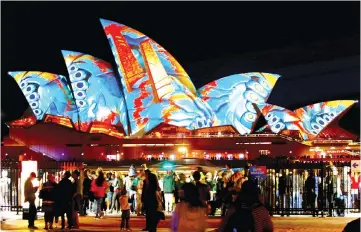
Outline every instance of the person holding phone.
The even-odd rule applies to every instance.
[[[24,192],[25,202],[29,202],[29,209],[28,224],[28,228],[31,229],[38,229],[34,224],[37,212],[37,210],[35,204],[35,200],[36,198],[35,193],[36,193],[38,189],[38,185],[37,187],[34,187],[32,182],[36,177],[36,176],[35,172],[31,172],[29,178],[25,181],[24,188]]]

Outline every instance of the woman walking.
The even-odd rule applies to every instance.
[[[99,171],[98,173],[98,177],[92,181],[92,184],[91,189],[94,194],[95,199],[97,204],[96,211],[96,215],[95,219],[99,219],[103,216],[101,215],[102,209],[102,202],[105,195],[105,192],[108,187],[107,181],[105,180],[104,175],[102,171]]]

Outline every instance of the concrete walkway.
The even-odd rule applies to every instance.
[[[289,217],[272,217],[276,232],[297,232],[295,231],[304,232],[340,232],[346,224],[357,217],[329,218],[313,218],[309,216],[293,216]],[[120,217],[116,216],[107,216],[103,219],[99,220],[95,220],[93,216],[88,216],[84,217],[80,217],[80,229],[71,231],[100,231],[104,232],[111,231],[119,231],[120,221]],[[1,227],[1,231],[30,231],[27,227],[27,221],[25,220],[19,219],[20,215],[17,215],[18,218],[14,217],[2,222]],[[145,227],[145,217],[131,217],[130,224],[133,231],[139,231]],[[216,228],[217,228],[221,220],[218,216],[217,218],[209,218],[207,221],[209,229],[206,231],[211,231]],[[158,231],[161,232],[170,231],[169,227],[170,223],[170,217],[167,217],[165,221],[161,221],[158,226]],[[46,231],[43,229],[44,225],[42,215],[40,214],[35,225],[40,229],[31,231]],[[59,229],[55,229],[52,231],[62,231]],[[6,213],[2,216],[6,217]]]

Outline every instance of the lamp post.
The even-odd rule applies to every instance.
[[[320,196],[321,200],[320,203],[321,201],[321,207],[320,205],[321,211],[321,217],[324,217],[324,212],[323,208],[324,202],[324,197],[323,195],[324,191],[323,187],[324,189],[324,161],[325,160],[321,159],[321,186],[322,188]]]

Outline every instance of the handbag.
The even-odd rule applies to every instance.
[[[157,208],[156,210],[159,218],[161,220],[165,220],[165,215],[163,211],[164,211],[163,205],[162,196],[160,191],[156,191]]]
[[[157,211],[161,211],[160,212],[164,211],[163,205],[162,196],[160,191],[156,191],[157,208]]]

